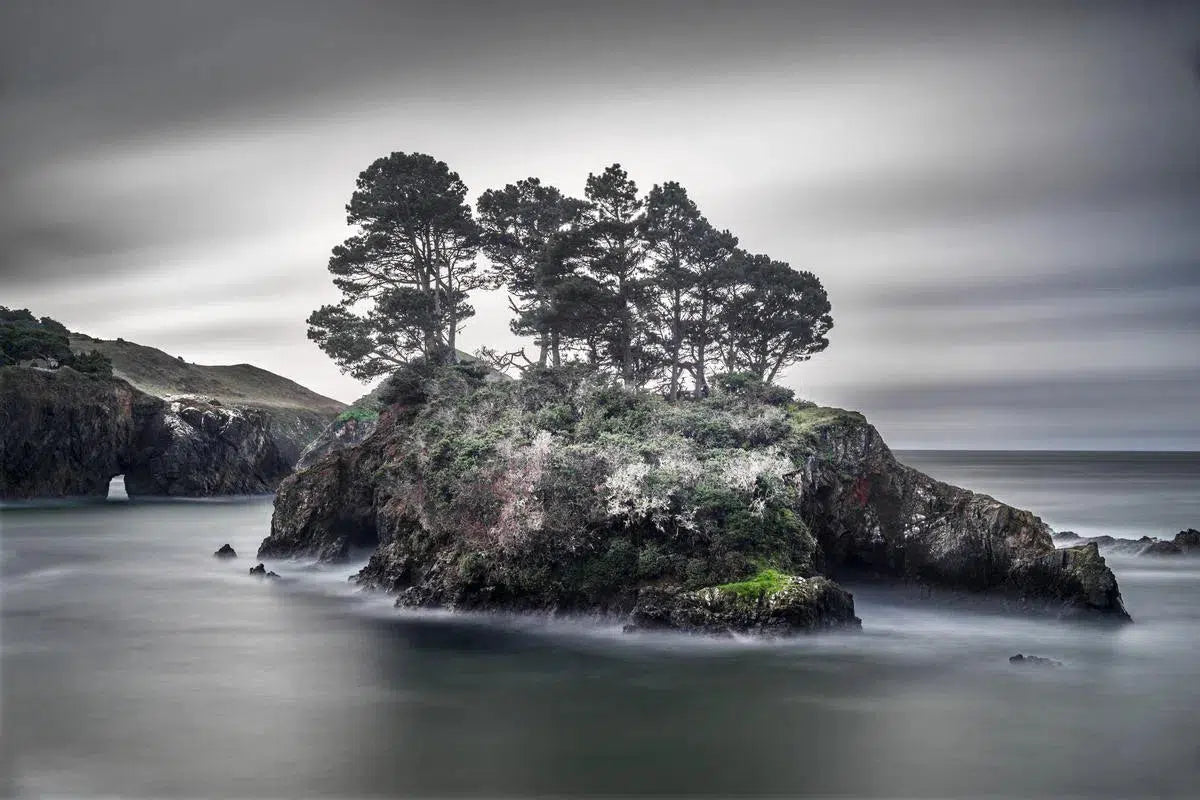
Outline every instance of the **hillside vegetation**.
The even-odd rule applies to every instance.
[[[312,391],[295,382],[260,368],[247,364],[212,366],[190,363],[154,348],[118,339],[114,341],[97,339],[78,333],[71,333],[70,346],[73,352],[98,351],[111,359],[114,374],[144,392],[167,399],[185,395],[214,399],[225,404],[310,410],[325,414],[337,414],[346,408],[345,404]]]

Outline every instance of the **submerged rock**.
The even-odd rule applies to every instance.
[[[448,370],[425,387],[426,400],[383,409],[373,434],[360,444],[330,454],[283,482],[277,495],[270,536],[260,545],[260,557],[314,556],[323,560],[345,560],[354,549],[374,550],[358,582],[398,594],[399,604],[457,608],[603,613],[637,618],[632,624],[753,630],[845,624],[853,617],[852,599],[824,577],[850,574],[964,592],[1055,615],[1128,620],[1115,580],[1095,546],[1056,551],[1050,529],[1034,514],[938,481],[897,462],[874,428],[858,413],[726,394],[672,403],[561,369],[512,382],[485,383]],[[718,589],[753,577],[768,568],[819,591],[813,602],[752,609]]]
[[[1030,655],[1029,657],[1019,653],[1009,657],[1009,664],[1024,665],[1039,667],[1049,667],[1051,668],[1063,666],[1062,662],[1048,658]]]
[[[234,549],[230,544],[226,543],[214,553],[215,557],[223,559],[230,559],[238,557]]]
[[[249,570],[249,574],[252,576],[265,576],[267,572],[266,568],[264,564],[260,562],[255,566],[251,567]]]

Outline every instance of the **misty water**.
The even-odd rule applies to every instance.
[[[3,597],[0,794],[262,797],[568,793],[705,794],[803,793],[886,796],[1193,796],[1200,777],[1200,560],[1112,560],[1135,624],[1116,630],[933,606],[869,587],[854,587],[863,632],[771,643],[622,635],[614,625],[565,620],[505,619],[396,611],[385,598],[356,592],[345,580],[353,567],[320,568],[292,561],[274,565],[286,581],[258,581],[245,574],[270,521],[269,498],[226,502],[144,502],[8,507],[1,512]],[[1080,532],[1167,536],[1200,522],[1200,455],[956,454],[904,453],[901,458],[936,475],[1040,511],[1052,525]],[[1017,651],[1063,660],[1060,669],[1016,668],[1007,659]],[[223,563],[210,554],[228,540],[241,557]]]

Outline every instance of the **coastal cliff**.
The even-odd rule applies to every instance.
[[[851,597],[825,576],[856,574],[991,597],[1024,608],[1061,615],[1128,620],[1115,579],[1094,547],[1055,550],[1050,529],[1033,514],[930,478],[897,462],[873,427],[858,413],[794,402],[777,391],[731,393],[671,403],[567,370],[531,375],[520,381],[486,383],[468,370],[448,369],[382,410],[373,433],[356,446],[330,453],[283,482],[278,491],[270,535],[259,548],[261,558],[303,556],[339,561],[357,550],[372,552],[357,581],[396,594],[398,605],[605,614],[627,617],[633,628],[782,633],[858,624]]]
[[[104,497],[112,477],[123,474],[129,496],[169,496],[192,497],[269,493],[292,471],[303,449],[344,406],[281,377],[248,365],[213,367],[191,364],[151,348],[121,341],[104,341],[73,333],[70,346],[77,352],[99,352],[112,360],[113,376],[84,374],[66,366],[56,369],[16,366],[0,367],[0,499]]]
[[[105,496],[111,478],[126,471],[139,433],[161,410],[162,402],[137,390],[124,381],[82,374],[68,367],[52,371],[0,366],[0,499],[44,497]]]

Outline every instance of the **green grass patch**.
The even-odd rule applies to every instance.
[[[379,414],[377,411],[361,408],[351,407],[339,414],[337,418],[337,422],[345,422],[350,420],[363,421],[374,420],[378,418]]]
[[[764,594],[774,593],[786,588],[790,580],[790,576],[774,569],[761,569],[754,577],[744,581],[720,585],[718,588],[724,591],[732,592],[743,598],[757,597]]]

